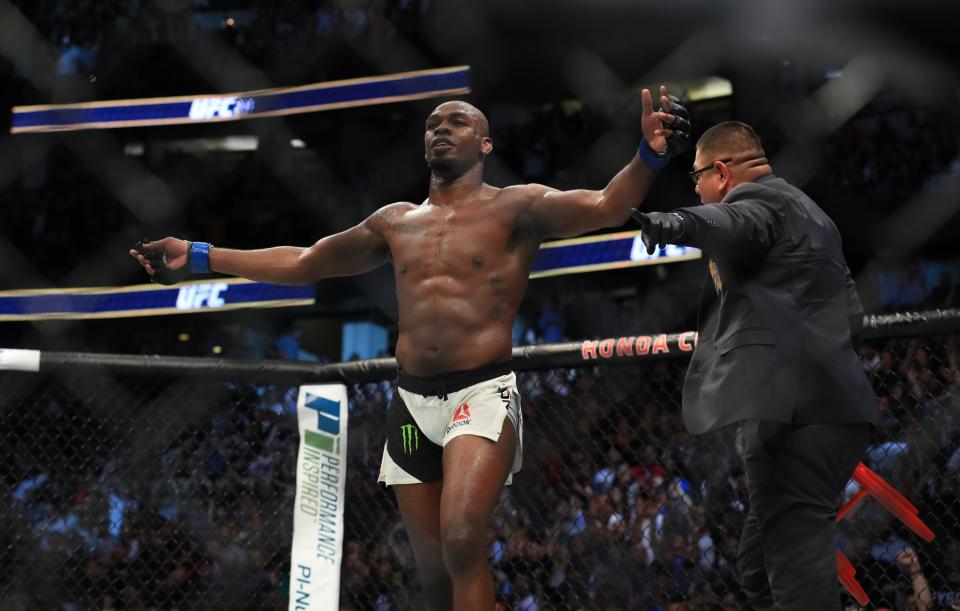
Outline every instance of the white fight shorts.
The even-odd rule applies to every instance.
[[[387,432],[379,479],[387,485],[423,483],[442,480],[442,450],[449,441],[461,435],[475,435],[498,442],[505,417],[511,420],[518,439],[513,465],[506,484],[511,482],[513,473],[520,471],[522,460],[522,417],[515,375],[505,361],[467,371],[452,372],[429,378],[419,378],[402,372],[398,373],[397,386],[386,421]]]

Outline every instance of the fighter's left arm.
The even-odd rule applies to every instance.
[[[561,191],[540,185],[529,185],[532,198],[525,218],[535,226],[543,239],[570,237],[599,229],[624,225],[630,215],[630,210],[642,202],[656,177],[656,172],[666,164],[670,157],[684,151],[688,147],[690,126],[687,112],[678,99],[669,95],[666,87],[660,87],[662,110],[654,111],[651,93],[646,88],[642,92],[642,125],[644,137],[637,152],[626,166],[612,178],[603,190],[588,190],[584,189]]]

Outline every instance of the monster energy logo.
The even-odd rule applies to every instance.
[[[419,444],[419,435],[417,427],[413,424],[406,424],[401,426],[403,446],[404,453],[409,455],[418,450]]]

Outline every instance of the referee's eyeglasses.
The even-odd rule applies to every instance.
[[[707,172],[707,171],[716,169],[715,165],[718,161],[722,163],[730,163],[734,160],[730,158],[717,160],[706,166],[699,169],[695,169],[688,174],[694,185],[699,185],[703,173]]]

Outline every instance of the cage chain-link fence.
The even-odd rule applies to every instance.
[[[286,609],[297,442],[296,387],[113,376],[61,376],[3,373],[0,406],[0,609]],[[687,358],[519,373],[525,416],[524,467],[494,513],[489,550],[498,597],[507,609],[647,609],[683,600],[687,609],[743,608],[735,571],[736,547],[748,505],[737,434],[733,428],[701,437],[686,435],[680,413],[680,394]],[[861,351],[885,418],[863,461],[905,494],[938,536],[932,545],[921,542],[876,502],[868,501],[841,523],[841,544],[874,604],[909,610],[918,569],[932,598],[947,604],[960,594],[960,501],[957,472],[960,467],[960,374],[957,365],[957,335],[874,340]],[[414,560],[391,493],[377,484],[390,382],[350,386],[349,460],[340,607],[352,610],[421,608]],[[911,563],[903,548],[913,548],[916,561]]]

